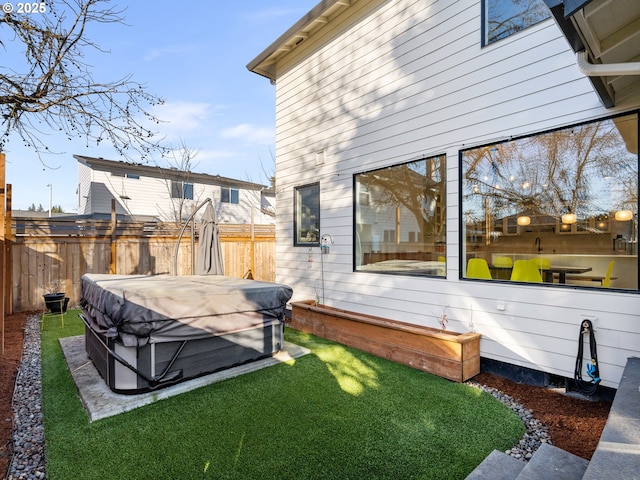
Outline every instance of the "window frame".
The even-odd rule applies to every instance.
[[[221,203],[235,204],[239,204],[239,189],[230,187],[221,187]]]
[[[294,247],[309,247],[320,246],[320,222],[321,218],[320,195],[320,182],[315,182],[313,183],[307,184],[294,187],[294,197],[293,238],[293,243]],[[317,240],[307,241],[302,240],[301,227],[299,218],[302,206],[301,203],[302,199],[301,194],[304,190],[310,189],[310,194],[314,194],[312,189],[317,189],[317,210],[315,223],[317,227]],[[303,205],[307,208],[311,208],[306,205]]]
[[[194,200],[194,185],[192,182],[188,182],[176,180],[171,180],[171,198],[173,199]]]
[[[398,163],[355,173],[352,180],[353,188],[352,213],[353,237],[352,270],[357,273],[392,275],[404,275],[428,278],[446,279],[446,244],[447,167],[447,153],[430,154]],[[397,230],[398,222],[400,217],[396,217],[395,225],[381,226],[375,240],[373,233],[370,239],[372,250],[368,252],[363,251],[360,225],[368,225],[359,221],[359,207],[378,208],[374,192],[365,184],[359,181],[360,176],[402,167],[425,161],[425,174],[422,181],[427,183],[423,184],[423,207],[433,211],[426,215],[431,217],[429,220],[423,216],[422,220],[412,219],[426,223],[413,225],[417,230],[410,227]],[[385,267],[378,269],[374,266],[385,259],[389,255],[389,260],[404,260],[420,262],[428,262],[419,268],[414,268],[403,266],[396,270]],[[429,245],[420,234],[429,221],[441,231],[432,241],[432,251],[426,251]],[[378,240],[382,244],[395,243],[404,247],[392,252],[377,251],[372,248]],[[427,189],[431,189],[431,201],[428,201]],[[401,207],[397,205],[390,209],[398,212]],[[366,263],[367,252],[371,261]],[[437,260],[438,265],[428,263]],[[380,214],[383,218],[388,211]],[[418,251],[413,250],[417,244]],[[403,215],[401,211],[395,215]],[[378,256],[382,260],[374,260]],[[358,263],[361,256],[362,263]]]
[[[484,47],[491,45],[510,37],[531,27],[551,18],[551,12],[546,5],[543,0],[537,0],[548,10],[548,16],[526,25],[513,32],[490,41],[488,37],[489,33],[488,25],[489,19],[489,2],[492,0],[481,0],[481,46]],[[497,0],[505,2],[510,0]]]
[[[592,119],[578,123],[565,125],[552,129],[534,132],[516,137],[511,137],[504,140],[475,146],[459,150],[459,158],[458,169],[459,173],[458,184],[458,206],[459,279],[464,281],[504,283],[516,286],[523,283],[507,279],[501,280],[497,279],[489,280],[474,278],[469,278],[465,275],[467,256],[470,252],[467,248],[465,218],[464,211],[465,207],[464,198],[466,172],[464,162],[464,156],[465,152],[483,148],[488,148],[498,145],[569,130],[602,122],[613,121],[619,118],[635,116],[637,124],[636,139],[640,142],[640,110],[632,110],[613,115]],[[637,248],[635,252],[637,271],[637,288],[622,288],[580,285],[581,284],[565,284],[544,282],[536,285],[545,287],[595,290],[602,289],[609,290],[613,289],[617,292],[636,294],[640,293],[640,253]],[[569,226],[569,232],[559,229],[561,222],[556,220],[557,237],[562,238],[571,235],[575,238],[590,232],[581,231],[581,223],[595,221],[599,219],[590,217],[586,219],[578,218],[577,222]],[[636,154],[636,167],[637,171],[635,179],[637,187],[636,198],[640,195],[640,149]],[[612,230],[611,223],[614,219],[610,217],[602,230],[602,234],[610,234]],[[574,252],[566,252],[565,255],[585,255],[584,253]],[[636,210],[640,215],[640,200],[635,205]],[[640,231],[636,223],[635,237],[638,238]],[[525,227],[517,226],[518,232]],[[634,255],[633,251],[630,255]]]

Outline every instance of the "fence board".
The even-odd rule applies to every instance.
[[[111,262],[111,245],[110,222],[103,221],[42,219],[38,220],[14,218],[12,227],[15,234],[12,271],[14,281],[12,286],[13,312],[42,310],[44,306],[42,296],[47,286],[58,280],[63,284],[71,306],[79,303],[81,295],[81,276],[85,273],[109,273]],[[172,274],[176,244],[181,225],[164,223],[118,221],[115,236],[116,274]],[[234,225],[222,224],[219,229],[226,275],[241,278],[250,273],[255,280],[275,281],[275,229],[273,225],[254,225],[252,241],[251,225]],[[178,275],[187,275],[191,273],[191,239],[188,231],[182,239],[178,254]],[[194,247],[197,249],[197,225]]]

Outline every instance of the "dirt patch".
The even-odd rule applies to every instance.
[[[32,313],[24,313],[5,316],[4,327],[4,352],[0,357],[0,472],[7,472],[12,453],[12,399],[16,377],[20,365],[24,340],[24,328],[26,319]]]
[[[604,401],[594,402],[564,395],[546,388],[517,383],[501,377],[487,373],[482,373],[472,379],[480,383],[495,388],[513,397],[526,408],[532,411],[533,415],[548,426],[553,445],[585,459],[590,460],[596,447],[607,419],[611,404]]]

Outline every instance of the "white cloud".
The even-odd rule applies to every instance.
[[[177,101],[173,102],[167,102],[154,108],[152,112],[156,117],[160,119],[160,124],[153,128],[158,131],[160,135],[165,135],[169,138],[174,138],[185,135],[187,133],[196,131],[205,127],[216,108],[205,102],[188,102]]]
[[[195,46],[184,46],[174,45],[160,48],[156,48],[148,50],[146,54],[143,56],[143,60],[146,62],[154,60],[168,55],[173,56],[183,54],[194,50]]]
[[[260,127],[248,123],[244,123],[222,130],[220,134],[221,137],[227,139],[240,139],[257,144],[270,144],[274,142],[275,138],[275,132],[273,127]]]

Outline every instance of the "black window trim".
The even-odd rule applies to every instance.
[[[293,247],[320,247],[320,236],[318,236],[318,240],[314,242],[304,242],[298,241],[298,207],[297,192],[301,189],[318,185],[318,218],[317,222],[319,226],[321,219],[320,196],[320,181],[295,186],[293,190],[294,195],[293,196],[294,209],[293,216]]]
[[[633,109],[628,111],[623,112],[612,115],[606,115],[576,123],[562,125],[552,128],[528,133],[511,137],[506,137],[489,142],[466,147],[458,151],[458,217],[457,221],[458,237],[458,279],[467,282],[489,282],[493,284],[499,284],[518,285],[520,282],[466,278],[463,276],[466,260],[466,255],[464,255],[464,229],[462,224],[464,216],[463,211],[463,153],[467,151],[531,137],[545,134],[557,131],[609,120],[634,114],[638,116],[638,138],[640,142],[640,109]],[[544,288],[585,289],[590,291],[597,290],[611,291],[612,288],[586,287],[575,285],[564,285],[543,283],[535,286],[540,286]],[[620,289],[613,289],[617,292],[621,292],[629,294],[640,294],[640,267],[638,270],[638,290]],[[640,185],[640,149],[638,153],[638,185]],[[640,251],[637,259],[639,268],[640,266]]]

